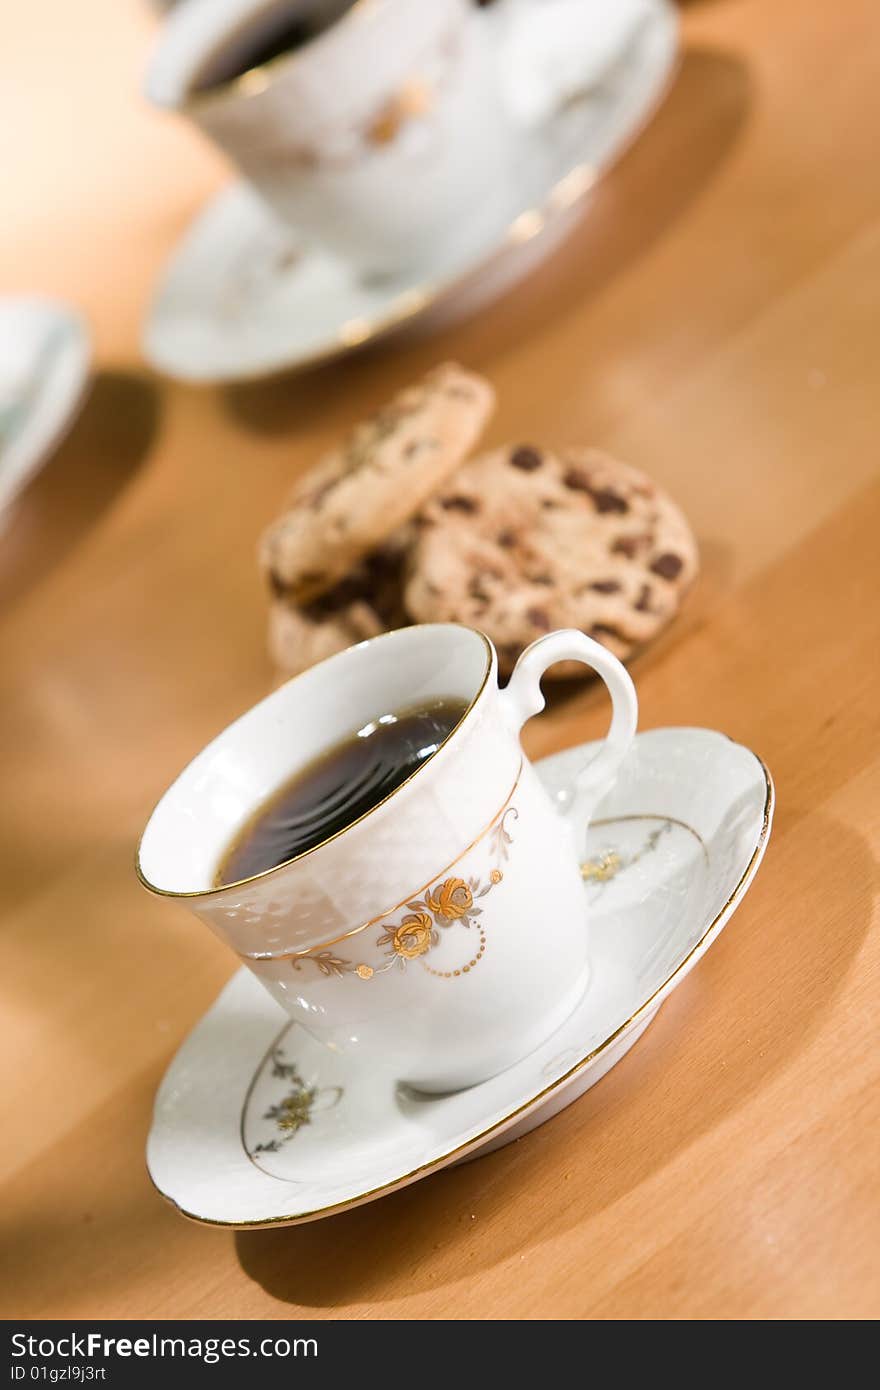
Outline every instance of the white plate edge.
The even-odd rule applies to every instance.
[[[399,1190],[465,1157],[525,1118],[552,1095],[564,1090],[575,1078],[583,1076],[609,1048],[620,1042],[649,1014],[654,1014],[711,947],[746,895],[761,863],[769,840],[775,807],[775,786],[767,764],[754,750],[718,731],[692,726],[664,726],[658,729],[644,731],[641,737],[654,733],[683,732],[714,735],[730,742],[751,756],[759,764],[766,786],[763,816],[756,843],[745,869],[728,899],[691,950],[665,981],[631,1016],[595,1048],[555,1081],[550,1083],[534,1096],[470,1139],[407,1173],[351,1198],[303,1213],[281,1215],[250,1221],[224,1221],[187,1210],[159,1185],[150,1167],[150,1151],[161,1094],[180,1049],[170,1063],[157,1092],[146,1149],[146,1168],[152,1184],[164,1199],[182,1215],[198,1224],[224,1229],[247,1230],[304,1224],[346,1211]],[[233,976],[210,1008],[216,1007],[237,976]],[[181,1050],[199,1027],[200,1019],[181,1044]],[[538,759],[535,766],[539,768],[544,759]],[[547,760],[559,755],[550,753]]]

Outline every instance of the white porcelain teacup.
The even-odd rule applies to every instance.
[[[562,1024],[582,997],[589,978],[588,933],[574,824],[582,825],[613,779],[635,733],[638,701],[626,669],[602,646],[574,629],[547,634],[524,651],[506,688],[498,690],[496,652],[483,633],[440,623],[410,627],[361,643],[291,680],[221,733],[182,773],[153,811],[137,853],[141,882],[157,893],[181,898],[239,955],[283,1007],[311,1033],[335,1049],[359,1049],[371,1064],[424,1091],[453,1090],[486,1079],[519,1060]],[[382,802],[324,842],[286,863],[241,882],[212,887],[224,852],[256,810],[301,767],[383,714],[441,697],[465,701],[467,710],[439,749]],[[555,806],[520,748],[519,731],[525,720],[544,706],[539,679],[552,663],[569,659],[582,662],[600,674],[611,694],[613,714],[608,735],[594,758]]]
[[[463,223],[481,217],[487,181],[497,184],[511,163],[514,142],[485,28],[469,0],[210,0],[191,0],[174,11],[165,25],[147,79],[147,94],[156,104],[184,112],[226,152],[276,213],[317,243],[338,252],[361,272],[388,273],[430,264],[433,253],[461,234]],[[248,56],[293,16],[303,16],[315,26],[315,36],[258,66],[248,67]]]

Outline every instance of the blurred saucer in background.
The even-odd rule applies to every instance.
[[[91,359],[89,332],[84,319],[71,307],[41,296],[10,296],[0,298],[0,526],[6,509],[56,445],[73,420],[85,394]]]
[[[143,326],[143,347],[150,364],[174,378],[205,383],[251,379],[330,360],[420,317],[427,330],[468,314],[505,292],[552,253],[577,222],[591,188],[646,126],[671,84],[678,48],[677,16],[669,0],[629,0],[617,7],[567,0],[506,0],[474,16],[474,22],[497,26],[497,47],[506,70],[502,78],[522,129],[521,156],[512,186],[486,188],[484,206],[471,211],[460,236],[419,273],[363,280],[344,261],[321,249],[298,245],[247,183],[239,180],[221,192],[196,219],[166,267]]]

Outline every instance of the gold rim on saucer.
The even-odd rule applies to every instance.
[[[161,1189],[147,1170],[153,1186],[168,1203],[187,1219],[206,1226],[235,1229],[257,1229],[295,1225],[343,1212],[404,1187],[476,1149],[492,1136],[510,1127],[514,1121],[537,1107],[587,1067],[626,1033],[634,1025],[662,1003],[661,996],[685,973],[691,961],[707,944],[726,916],[742,897],[750,883],[767,842],[775,800],[774,785],[767,766],[757,754],[752,753],[764,776],[765,794],[762,823],[755,847],[735,888],[686,956],[638,1009],[595,1048],[555,1081],[479,1133],[454,1148],[394,1179],[343,1201],[294,1215],[282,1215],[251,1221],[225,1221],[207,1218],[187,1210]]]

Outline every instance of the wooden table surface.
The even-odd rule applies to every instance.
[[[880,953],[872,906],[880,825],[880,475],[880,178],[880,18],[875,0],[707,0],[682,7],[685,48],[681,77],[655,123],[594,197],[587,219],[562,252],[506,301],[435,340],[379,347],[338,365],[257,385],[199,390],[155,378],[138,357],[139,323],[154,279],[189,220],[229,175],[219,159],[176,120],[150,112],[137,94],[155,20],[137,0],[30,0],[0,20],[5,215],[0,223],[0,288],[59,293],[81,306],[93,321],[99,373],[78,425],[19,506],[0,550],[0,807],[3,1091],[0,1303],[6,1317],[862,1317],[880,1314],[878,1177]],[[718,727],[760,751],[777,778],[778,814],[768,856],[744,907],[632,1053],[582,1100],[522,1143],[325,1223],[239,1235],[186,1223],[151,1189],[142,1158],[154,1091],[178,1044],[233,970],[234,959],[179,907],[149,898],[133,878],[133,846],[155,798],[194,750],[268,689],[263,595],[253,560],[255,539],[298,468],[406,379],[450,354],[493,377],[501,402],[491,437],[594,442],[649,470],[681,500],[700,534],[704,576],[675,627],[633,666],[645,727],[690,723]],[[584,689],[527,729],[527,748],[537,756],[600,732],[607,716],[599,691]]]

